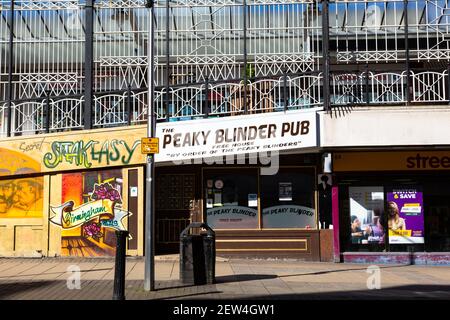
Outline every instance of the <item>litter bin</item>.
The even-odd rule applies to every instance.
[[[215,262],[216,258],[215,247],[215,232],[205,223],[198,223],[192,223],[183,230],[180,235],[180,281],[184,284],[196,285],[211,284],[215,283]],[[193,234],[189,232],[194,228],[202,228],[206,229],[206,232],[200,232],[200,234]]]

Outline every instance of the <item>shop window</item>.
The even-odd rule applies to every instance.
[[[204,177],[204,182],[206,214],[206,221],[213,229],[255,229],[259,227],[258,208],[258,182],[256,169],[233,169],[226,172],[216,171],[206,171]]]
[[[384,217],[384,188],[381,186],[365,186],[361,187],[349,187],[350,215],[350,236],[351,244],[356,245],[365,245],[370,244],[381,245],[385,243],[385,229],[383,225]]]
[[[342,230],[341,240],[345,250],[354,251],[364,251],[417,252],[426,250],[435,251],[436,247],[431,248],[431,231],[438,231],[431,226],[438,226],[437,210],[432,210],[437,203],[433,201],[433,193],[426,181],[416,181],[405,177],[391,176],[384,177],[390,183],[380,183],[380,177],[366,176],[364,182],[373,182],[373,186],[361,184],[361,179],[351,177],[341,180],[340,206],[341,216],[340,223],[345,226]],[[433,185],[437,182],[429,180]],[[442,239],[439,239],[438,243],[443,243]],[[439,188],[438,192],[442,192],[442,188]]]
[[[269,176],[261,176],[261,196],[262,228],[316,228],[316,220],[314,196],[315,182],[314,170],[310,170],[297,168],[281,168],[277,175]]]

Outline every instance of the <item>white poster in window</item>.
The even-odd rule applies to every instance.
[[[263,228],[315,228],[316,226],[315,209],[303,206],[293,205],[281,205],[279,206],[275,206],[263,209],[262,215]]]
[[[240,206],[222,206],[224,207],[209,209],[207,211],[207,223],[214,229],[253,229],[258,227],[258,213],[257,209]]]
[[[292,201],[292,183],[290,182],[279,182],[279,201]]]
[[[248,194],[248,207],[257,207],[258,205],[258,201],[257,194]]]
[[[214,193],[214,206],[222,206],[222,194],[221,192],[218,192]]]
[[[213,208],[213,199],[209,198],[206,200],[206,207],[209,208]]]
[[[384,244],[385,232],[382,225],[384,210],[384,189],[380,186],[370,186],[368,187],[349,187],[350,209],[350,218],[351,238],[352,244],[366,244],[373,243]]]

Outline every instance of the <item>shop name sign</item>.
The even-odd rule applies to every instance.
[[[333,169],[335,172],[346,171],[393,171],[397,170],[402,171],[441,170],[446,170],[450,169],[450,151],[395,151],[391,152],[349,152],[335,153],[333,156]]]
[[[182,124],[164,123],[157,127],[157,135],[161,141],[161,151],[156,157],[156,161],[173,161],[183,159],[218,157],[235,154],[244,154],[291,149],[317,147],[316,129],[316,109],[278,113],[249,115],[214,119],[188,121]]]

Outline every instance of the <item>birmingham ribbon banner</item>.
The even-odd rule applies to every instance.
[[[61,205],[56,207],[51,206],[51,212],[55,215],[50,220],[53,224],[61,226],[64,229],[72,229],[80,226],[92,220],[102,216],[106,216],[110,219],[101,219],[100,222],[103,227],[110,228],[117,230],[126,230],[122,223],[122,219],[131,214],[129,212],[115,206],[115,202],[107,199],[100,200],[97,200],[86,203],[74,209],[74,201],[68,201]]]

